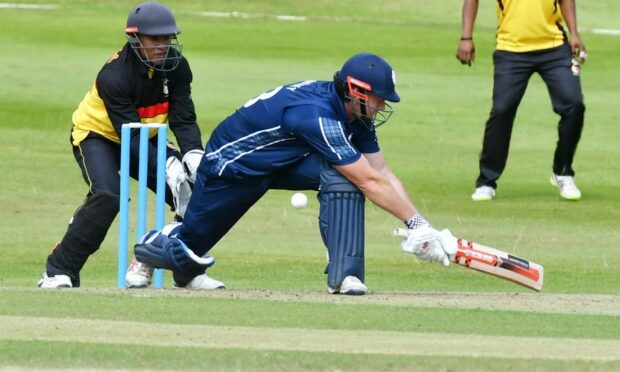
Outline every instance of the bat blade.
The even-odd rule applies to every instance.
[[[456,238],[457,252],[454,262],[460,265],[496,276],[537,291],[541,291],[543,286],[544,274],[544,270],[542,266],[528,260],[500,250],[462,239]]]
[[[543,286],[544,274],[544,270],[542,266],[536,263],[501,250],[459,238],[454,237],[447,229],[441,232],[441,237],[444,243],[452,246],[456,246],[456,254],[452,262],[462,266],[498,277],[537,291],[541,291]],[[394,230],[394,236],[407,237],[408,231],[400,228]]]

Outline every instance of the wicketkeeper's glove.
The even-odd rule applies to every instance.
[[[166,181],[171,190],[176,214],[182,217],[184,216],[187,206],[191,197],[192,190],[187,178],[186,174],[180,161],[176,157],[172,156],[166,160]]]
[[[186,175],[189,182],[193,184],[196,182],[196,173],[198,169],[200,162],[204,156],[204,151],[196,149],[195,150],[191,150],[184,154],[182,158],[182,164],[185,170]]]

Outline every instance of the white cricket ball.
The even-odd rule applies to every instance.
[[[303,193],[294,193],[291,198],[291,204],[293,207],[298,209],[306,207],[308,203],[308,199],[306,195]]]

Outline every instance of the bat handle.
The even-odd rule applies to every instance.
[[[393,234],[396,238],[397,237],[407,238],[409,234],[408,230],[407,230],[403,228],[396,228],[393,230]]]

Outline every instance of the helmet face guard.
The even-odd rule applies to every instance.
[[[384,102],[384,108],[380,109],[369,104],[368,92],[372,92],[372,86],[367,83],[350,76],[347,77],[345,98],[359,104],[360,108],[360,111],[355,113],[359,121],[369,130],[376,128],[386,123],[394,112],[393,108],[386,102]],[[376,111],[373,115],[368,115],[369,109]]]
[[[136,32],[131,33],[129,27],[126,31],[129,44],[140,60],[149,68],[159,71],[171,71],[177,68],[182,58],[182,44],[178,39],[176,35],[171,35],[168,43],[148,46],[144,46],[140,39],[140,35]],[[150,50],[158,49],[164,47],[167,49],[163,57],[158,57],[150,58]]]

